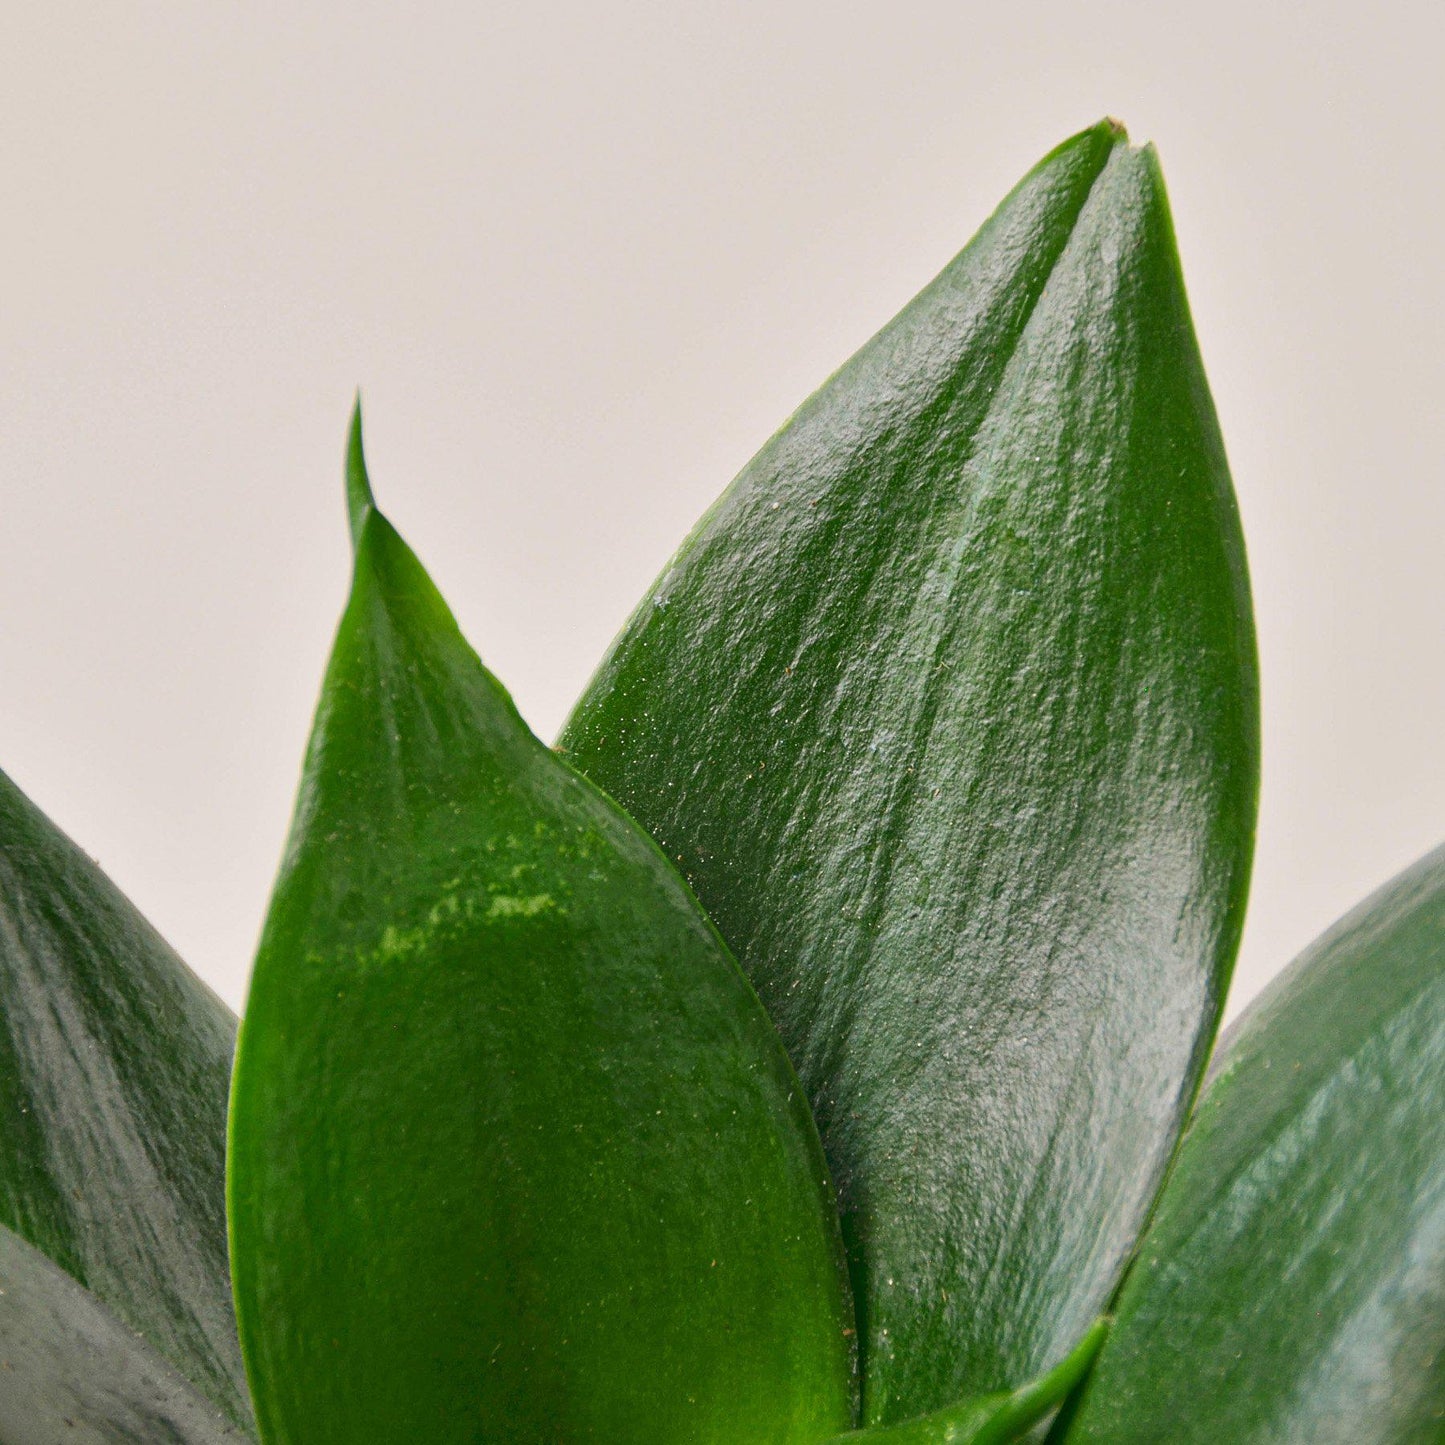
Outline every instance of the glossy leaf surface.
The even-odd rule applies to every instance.
[[[1445,850],[1441,848],[1364,902],[1282,974],[1231,1029],[1118,1305],[1117,1323],[1065,1439],[1076,1442],[1262,1445],[1414,1445],[1445,1440]]]
[[[0,774],[0,1225],[28,1241],[151,1346],[235,1423],[249,1418],[228,1277],[224,1207],[225,1106],[236,1022],[83,852],[59,832],[9,779]],[[14,1301],[0,1297],[0,1330],[16,1330],[4,1320]]]
[[[1067,142],[1031,173],[944,273],[818,392],[747,467],[691,536],[619,638],[561,736],[568,758],[640,820],[686,875],[773,1014],[812,1102],[842,1202],[862,1344],[865,1424],[895,1421],[1031,1379],[1066,1353],[1107,1303],[1173,1146],[1208,1051],[1240,928],[1255,814],[1257,713],[1254,644],[1237,510],[1188,312],[1157,160],[1106,123]]]
[[[476,658],[415,557],[369,502],[356,429],[351,464],[356,574],[323,689],[292,836],[260,947],[238,1053],[232,1111],[230,1196],[238,1312],[262,1436],[268,1445],[422,1445],[451,1442],[816,1442],[852,1423],[854,1388],[846,1273],[820,1144],[775,1030],[687,888],[637,825],[531,735],[501,687]]]
[[[1108,1322],[1100,1319],[1068,1357],[1041,1378],[1013,1391],[975,1397],[918,1419],[894,1425],[880,1426],[836,1438],[830,1445],[926,1445],[1004,1445],[1024,1439],[1030,1430],[1056,1410],[1086,1375],[1106,1335]]]
[[[212,1445],[238,1445],[248,1437],[209,1399],[75,1279],[11,1231],[0,1226],[0,1445]]]

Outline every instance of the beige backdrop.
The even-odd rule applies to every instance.
[[[347,571],[339,459],[353,386],[364,385],[377,490],[536,729],[549,737],[630,606],[705,505],[792,407],[942,265],[1024,170],[1059,139],[1111,111],[1161,148],[1201,337],[1234,466],[1253,562],[1265,678],[1265,795],[1255,892],[1234,1007],[1362,893],[1444,837],[1445,517],[1442,14],[1439,4],[1128,3],[650,4],[87,4],[4,0],[0,44],[0,263],[0,764],[98,858],[206,978],[238,1005]]]

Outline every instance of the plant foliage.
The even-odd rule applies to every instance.
[[[1008,1443],[1445,1441],[1445,850],[1357,907],[1248,1009],[1215,1058],[1197,1106],[1242,926],[1258,788],[1258,687],[1244,551],[1230,479],[1188,309],[1157,158],[1104,121],[1047,155],[937,279],[801,408],[724,493],[646,596],[550,750],[532,735],[372,496],[356,412],[346,469],[355,564],[241,1028],[85,856],[0,774],[0,1444],[481,1445],[1004,1445]]]
[[[562,733],[568,757],[634,814],[682,869],[772,1012],[813,1104],[839,1193],[860,1325],[865,1422],[892,1422],[1026,1380],[1064,1356],[1108,1301],[1155,1190],[1207,1057],[1239,935],[1256,810],[1257,720],[1254,645],[1238,516],[1185,302],[1157,163],[1107,122],[1061,146],[1025,179],[960,257],[802,408],[724,494],[637,611]]]

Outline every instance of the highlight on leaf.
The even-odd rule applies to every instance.
[[[50,1440],[83,1427],[107,1439],[126,1439],[127,1422],[152,1418],[153,1400],[127,1398],[125,1381],[170,1379],[193,1400],[182,1413],[216,1431],[249,1429],[251,1419],[231,1301],[224,1210],[224,1131],[235,1020],[82,849],[65,836],[8,777],[0,773],[0,1442]]]

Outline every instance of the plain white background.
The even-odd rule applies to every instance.
[[[353,387],[364,386],[373,472],[382,502],[428,564],[474,642],[542,736],[550,736],[630,607],[708,502],[799,401],[942,266],[1026,168],[1061,138],[1111,112],[1161,147],[1198,326],[1236,477],[1251,555],[1265,683],[1264,801],[1252,908],[1233,1009],[1325,924],[1444,835],[1445,415],[1442,11],[1438,5],[1222,4],[619,4],[613,5],[5,4],[0,57],[0,262],[0,765],[93,854],[222,996],[239,1006],[348,570],[339,463]]]

